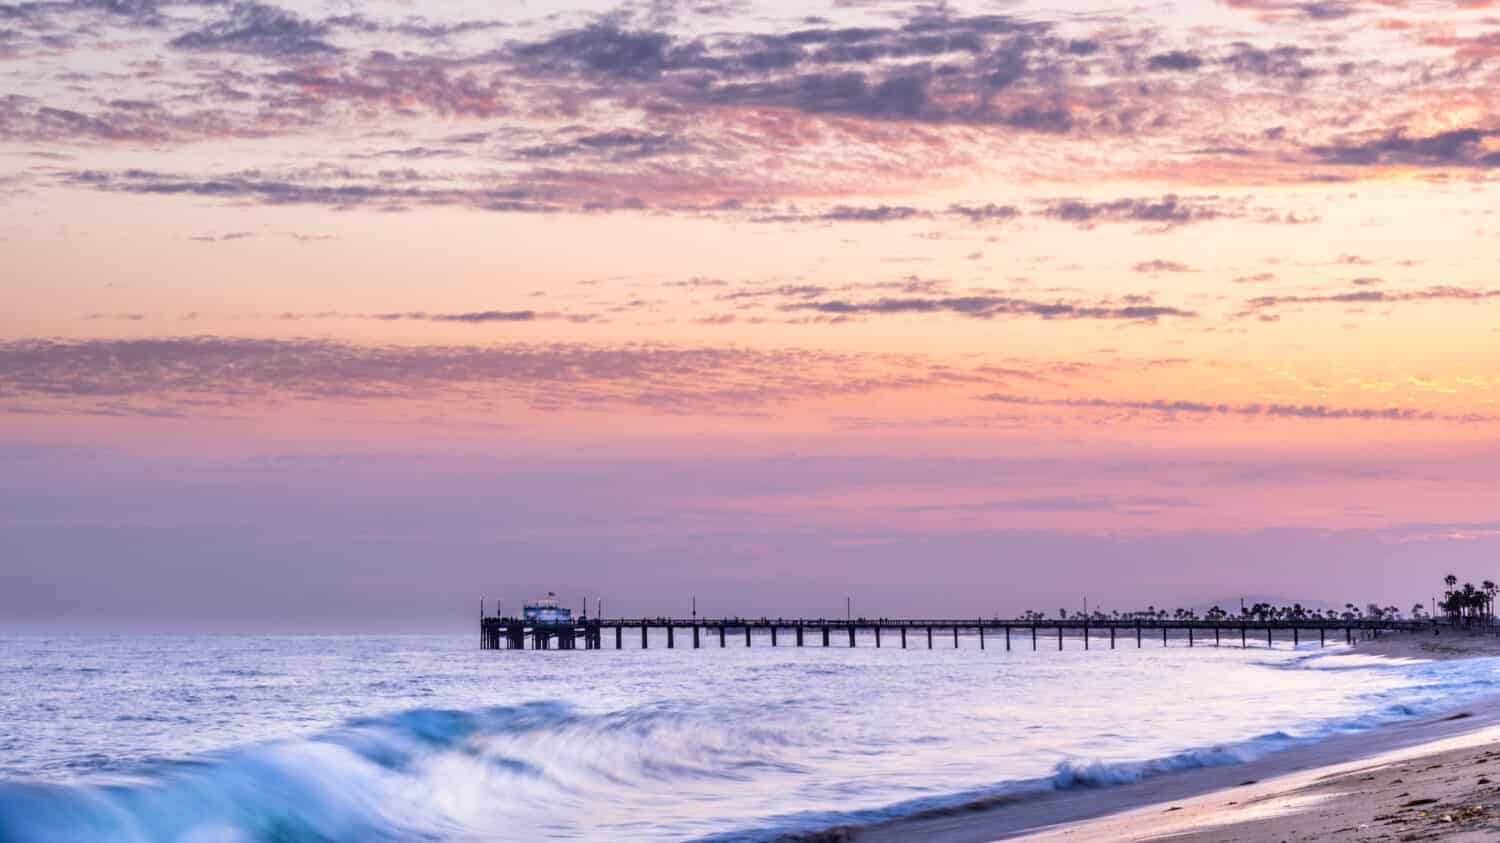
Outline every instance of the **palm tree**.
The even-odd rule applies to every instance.
[[[1500,589],[1495,582],[1488,580],[1484,580],[1481,585],[1486,600],[1485,611],[1485,623],[1489,624],[1493,617],[1493,612],[1494,598],[1496,594]]]
[[[1454,589],[1447,592],[1441,606],[1453,622],[1460,620],[1468,623],[1479,617],[1485,612],[1489,598],[1484,591],[1478,589],[1471,583],[1465,583],[1462,589]]]

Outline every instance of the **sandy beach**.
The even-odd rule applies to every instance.
[[[1274,754],[1247,763],[1168,774],[1113,788],[1064,790],[1018,801],[992,800],[864,828],[834,831],[829,838],[881,843],[921,839],[941,843],[986,843],[1007,838],[1039,843],[1104,843],[1108,841],[1283,841],[1338,839],[1361,840],[1493,840],[1500,836],[1500,697],[1431,718],[1416,720]],[[1500,637],[1446,633],[1439,635],[1399,635],[1361,642],[1346,654],[1399,659],[1452,659],[1500,656]]]

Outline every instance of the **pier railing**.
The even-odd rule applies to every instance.
[[[934,648],[938,640],[959,648],[961,638],[976,642],[981,650],[991,641],[1009,651],[1019,642],[1037,650],[1043,637],[1063,650],[1065,639],[1074,639],[1086,650],[1096,644],[1114,649],[1123,640],[1142,648],[1147,635],[1167,646],[1175,638],[1189,646],[1222,646],[1226,639],[1245,648],[1264,638],[1267,646],[1274,646],[1278,634],[1296,646],[1316,635],[1321,646],[1341,637],[1348,644],[1384,633],[1429,631],[1442,628],[1427,620],[1406,620],[1317,618],[1258,620],[1252,618],[1190,619],[1152,619],[850,618],[596,618],[581,618],[561,624],[538,623],[511,617],[481,617],[481,649],[605,649],[610,638],[614,649],[625,649],[626,629],[639,634],[639,649],[650,648],[654,630],[657,646],[676,649],[680,633],[683,647],[728,646],[731,634],[747,648],[758,635],[768,646],[858,646],[862,637],[880,648],[888,635],[889,646]]]

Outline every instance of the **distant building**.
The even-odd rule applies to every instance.
[[[571,610],[560,605],[554,592],[548,592],[548,597],[526,603],[523,608],[523,621],[539,624],[565,624],[571,622]]]

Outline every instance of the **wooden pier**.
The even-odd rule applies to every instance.
[[[539,624],[514,617],[481,617],[481,649],[625,649],[627,638],[640,649],[664,646],[669,649],[737,646],[740,639],[747,648],[759,637],[763,646],[857,647],[862,638],[877,647],[948,647],[959,648],[961,636],[973,647],[1036,650],[1044,646],[1064,649],[1066,640],[1083,649],[1140,646],[1159,637],[1163,646],[1249,646],[1262,640],[1273,648],[1278,637],[1296,646],[1316,638],[1322,647],[1330,642],[1350,644],[1388,632],[1429,632],[1435,627],[1431,621],[1314,619],[1263,621],[1248,619],[1189,620],[1081,619],[1062,620],[1000,619],[880,619],[610,618],[582,618],[562,624]]]

